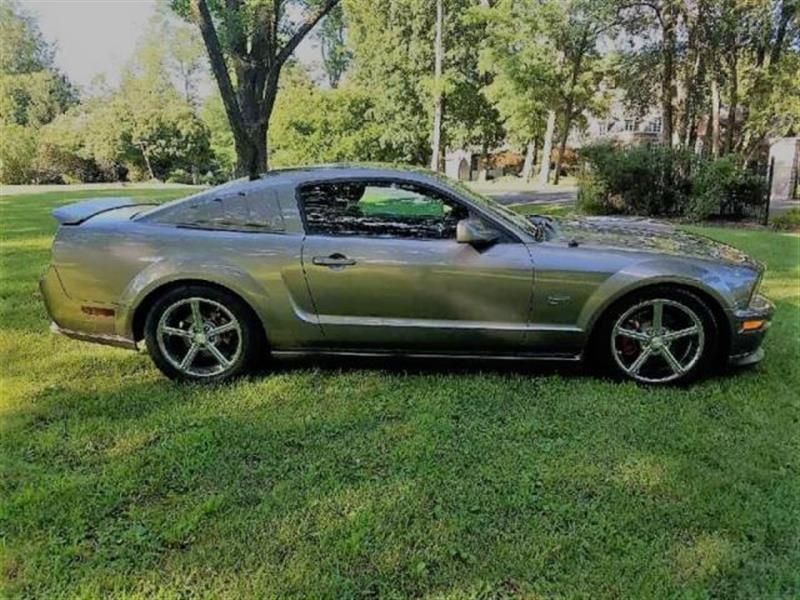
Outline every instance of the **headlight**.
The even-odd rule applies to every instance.
[[[761,268],[759,272],[750,293],[748,305],[752,304],[754,299],[760,290],[761,284],[764,276],[765,268]]]

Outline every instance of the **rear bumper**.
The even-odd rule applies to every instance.
[[[732,327],[733,331],[729,356],[729,364],[733,366],[745,366],[754,364],[762,360],[765,354],[761,346],[771,323],[774,313],[774,304],[762,295],[756,295],[747,308],[734,311],[732,315]],[[756,322],[763,321],[762,325],[756,329],[746,330],[743,325],[747,322]]]
[[[56,322],[51,322],[50,331],[77,340],[112,346],[132,350],[138,350],[137,344],[131,340],[123,337],[111,334],[88,333],[62,328]]]
[[[92,313],[91,308],[103,308],[108,310],[111,315],[116,315],[117,307],[93,303],[89,305],[71,298],[66,292],[55,268],[50,266],[39,282],[40,291],[47,311],[52,321],[50,330],[74,339],[134,350],[138,348],[134,340],[119,334],[116,328],[116,319],[112,316],[98,316],[97,312]]]

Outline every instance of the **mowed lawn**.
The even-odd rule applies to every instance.
[[[759,231],[708,229],[703,232],[743,248],[770,265],[763,289],[777,302],[776,321],[766,344],[767,360],[757,368],[708,380],[688,389],[651,389],[592,378],[579,370],[517,369],[481,364],[455,372],[452,364],[295,363],[230,385],[208,388],[171,384],[142,355],[80,343],[51,335],[36,283],[47,262],[55,224],[49,213],[58,204],[100,193],[63,191],[0,198],[2,249],[0,301],[0,597],[223,597],[404,598],[697,597],[796,598],[800,593],[800,236]],[[164,200],[186,190],[109,191]]]

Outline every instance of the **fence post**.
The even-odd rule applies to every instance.
[[[767,178],[767,182],[766,201],[764,210],[763,225],[768,226],[770,204],[774,169],[775,157],[773,156],[769,161]]]

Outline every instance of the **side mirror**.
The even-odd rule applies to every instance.
[[[465,243],[475,245],[488,245],[497,241],[500,236],[499,232],[487,225],[482,220],[475,218],[461,219],[457,224],[457,234],[456,238],[458,243]]]

